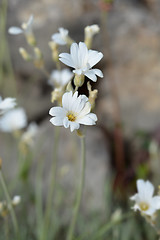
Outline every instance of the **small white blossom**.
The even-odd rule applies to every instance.
[[[32,34],[32,28],[34,19],[33,15],[31,15],[27,23],[23,23],[21,28],[17,27],[14,26],[9,28],[8,32],[11,34],[16,35],[23,33],[26,35],[28,35]]]
[[[0,119],[0,130],[2,130],[4,132],[12,132],[17,130],[26,127],[27,123],[27,119],[26,114],[24,110],[25,109],[19,108],[15,109],[9,111],[3,115]]]
[[[79,45],[76,43],[72,43],[70,50],[70,54],[66,53],[61,53],[59,56],[60,61],[69,66],[75,69],[75,70],[72,71],[78,75],[84,75],[88,77],[90,79],[95,82],[97,81],[97,76],[101,77],[102,79],[103,75],[103,74],[101,70],[97,69],[90,69],[95,65],[102,59],[103,55],[102,53],[94,50],[88,50],[88,49],[85,43],[81,42],[80,41]]]
[[[14,206],[18,205],[21,201],[21,197],[17,195],[13,197],[12,203]]]
[[[48,82],[51,86],[56,87],[65,87],[69,82],[72,78],[73,77],[73,73],[68,69],[64,69],[62,70],[56,70],[52,71],[50,78]]]
[[[137,193],[130,198],[130,199],[135,201],[135,204],[133,208],[135,211],[138,210],[142,212],[144,214],[149,215],[147,216],[152,216],[159,208],[160,210],[160,196],[154,196],[153,198],[154,188],[154,187],[150,181],[145,181],[140,179],[138,180],[137,181],[137,187],[138,193]]]
[[[2,114],[11,109],[15,107],[16,105],[16,99],[14,98],[5,98],[3,101],[0,95],[0,114]]]
[[[85,33],[87,38],[92,38],[95,34],[99,33],[100,29],[98,25],[97,24],[93,24],[95,25],[87,26],[85,28]]]
[[[28,127],[27,129],[23,134],[21,138],[22,142],[24,142],[29,145],[32,146],[33,146],[34,142],[34,138],[36,135],[38,131],[38,126],[35,122],[31,122]]]
[[[66,45],[67,43],[68,35],[69,31],[68,30],[63,28],[59,28],[59,33],[56,33],[52,35],[51,39],[56,43],[60,45]]]
[[[94,125],[97,120],[97,118],[96,114],[92,113],[90,113],[91,109],[91,105],[88,101],[88,98],[84,95],[79,95],[78,97],[78,92],[76,91],[73,95],[72,91],[63,94],[62,101],[62,107],[52,107],[49,112],[50,115],[53,116],[50,120],[51,123],[56,126],[64,126],[65,128],[69,128],[69,126],[72,133],[75,129],[79,129],[80,125],[80,124],[89,125]]]

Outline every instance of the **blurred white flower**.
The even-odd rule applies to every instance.
[[[150,181],[145,181],[140,179],[138,180],[137,181],[137,187],[138,193],[137,193],[131,197],[130,198],[130,199],[135,201],[135,206],[134,204],[133,208],[135,211],[138,210],[142,212],[144,214],[149,215],[147,216],[152,216],[159,208],[160,210],[160,196],[154,196],[153,198],[154,188],[154,187]]]
[[[96,114],[92,113],[90,113],[91,109],[91,105],[88,101],[88,98],[84,95],[79,95],[78,97],[78,92],[76,91],[73,95],[72,91],[63,94],[62,101],[62,107],[52,107],[49,112],[50,115],[53,116],[50,120],[51,123],[56,126],[64,126],[65,128],[69,128],[69,126],[72,133],[75,129],[79,129],[80,125],[80,124],[89,125],[94,125],[97,120],[97,118]]]
[[[27,117],[25,112],[23,108],[16,108],[18,109],[14,109],[9,111],[3,115],[0,119],[0,130],[4,132],[12,132],[22,128],[26,127],[27,123]]]
[[[5,98],[3,101],[0,95],[0,114],[2,114],[11,109],[15,107],[16,105],[16,99],[14,98]]]
[[[69,82],[72,78],[73,77],[73,73],[68,69],[64,69],[62,70],[56,70],[52,71],[51,75],[50,76],[50,80],[49,78],[48,82],[52,87],[65,87]]]
[[[68,30],[63,28],[59,28],[59,33],[56,33],[52,35],[51,39],[56,43],[60,45],[66,45],[67,44],[68,34]]]
[[[21,28],[17,27],[14,26],[9,28],[8,31],[10,34],[17,35],[23,33],[26,35],[28,35],[32,34],[32,28],[34,19],[33,15],[31,15],[28,21],[26,22],[28,23],[23,23]]]
[[[33,146],[34,142],[34,138],[36,135],[38,131],[38,126],[35,122],[31,122],[28,127],[26,131],[22,134],[21,141],[31,146]]]
[[[80,41],[79,45],[76,43],[72,43],[70,50],[70,54],[66,53],[61,53],[59,56],[60,61],[69,66],[75,69],[75,70],[72,71],[78,75],[84,75],[88,77],[90,79],[95,82],[97,81],[97,76],[101,77],[102,79],[103,75],[103,74],[101,70],[97,69],[90,69],[95,65],[102,59],[103,55],[101,52],[96,51],[92,50],[88,50],[88,49],[85,43],[81,42]]]
[[[21,201],[21,196],[17,195],[13,197],[12,203],[14,206],[18,205]]]
[[[87,26],[85,28],[85,34],[86,36],[84,37],[88,38],[92,38],[95,34],[99,33],[100,29],[98,25],[97,24],[93,24],[95,25]]]

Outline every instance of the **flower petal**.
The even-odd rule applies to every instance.
[[[79,129],[79,123],[75,122],[70,122],[70,129],[72,133],[75,129]]]
[[[66,116],[63,120],[63,124],[65,128],[68,128],[70,124],[69,125],[69,121],[67,117]]]
[[[93,69],[94,73],[98,76],[102,78],[103,76],[103,74],[101,70],[97,69]]]
[[[63,126],[63,118],[59,117],[54,117],[50,119],[50,121],[53,125],[58,126]]]
[[[88,114],[82,118],[77,121],[81,124],[88,125],[95,125],[95,122],[97,119],[96,115],[92,113]]]
[[[75,68],[73,67],[75,67],[75,65],[70,54],[66,53],[61,53],[59,56],[59,60],[68,66]]]
[[[62,117],[62,118],[65,117],[66,113],[66,110],[64,108],[60,107],[52,107],[49,112],[49,113],[51,116]]]
[[[154,196],[151,201],[152,206],[156,209],[160,209],[160,196]]]
[[[24,32],[21,28],[17,27],[11,27],[8,29],[8,33],[15,35],[16,35],[20,34]]]
[[[102,53],[94,50],[89,50],[88,58],[88,62],[90,65],[90,67],[93,67],[95,65],[102,59],[103,55]]]
[[[70,50],[71,53],[71,57],[74,64],[74,68],[79,68],[80,67],[79,64],[78,51],[79,51],[78,46],[78,44],[76,43],[72,43]]]
[[[97,78],[93,70],[89,70],[83,74],[86,76],[94,82],[98,81],[97,80]]]

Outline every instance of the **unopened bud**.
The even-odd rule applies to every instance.
[[[59,63],[59,55],[58,46],[54,41],[50,41],[52,42],[49,42],[49,45],[52,51],[52,57],[53,61],[57,63],[58,61]]]
[[[67,86],[66,89],[66,91],[69,91],[67,92],[72,91],[73,92],[72,82],[70,81]]]
[[[19,196],[14,196],[13,201],[12,199],[12,203],[14,206],[18,205],[21,201],[21,197]]]
[[[25,61],[30,61],[32,59],[31,55],[27,53],[27,51],[23,48],[19,48],[19,51],[22,57]]]
[[[90,81],[89,83],[88,81],[87,86],[89,93],[89,101],[91,105],[92,110],[95,106],[95,101],[97,97],[98,91],[97,89],[93,90],[91,88]]]
[[[95,34],[99,33],[100,29],[98,25],[94,24],[95,25],[87,26],[86,26],[84,30],[85,32],[85,43],[89,49],[90,48],[91,48],[93,37]]]
[[[27,42],[30,46],[35,47],[37,43],[36,42],[35,36],[32,34],[26,34],[26,38]]]
[[[34,63],[35,67],[40,69],[43,68],[44,64],[43,56],[41,50],[37,47],[34,48],[35,58]]]
[[[81,75],[75,74],[74,83],[77,88],[81,87],[84,83],[84,79],[85,79],[84,75]]]

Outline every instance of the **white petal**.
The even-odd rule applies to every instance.
[[[153,205],[155,209],[160,209],[160,196],[154,196],[151,201],[152,207]]]
[[[72,110],[70,108],[70,104],[72,100],[72,93],[73,95],[72,91],[68,92],[67,92],[63,94],[62,101],[62,105],[64,109],[68,111],[68,110]]]
[[[134,194],[136,195],[131,196],[130,199],[131,200],[136,201],[137,199],[138,194]]]
[[[78,120],[78,121],[80,124],[89,125],[95,125],[95,122],[97,119],[96,115],[94,114],[95,115],[93,118],[93,114],[91,117],[90,114],[89,114],[84,117]]]
[[[79,120],[79,119],[84,117],[86,115],[91,111],[91,104],[88,102],[86,102],[84,107],[78,115],[77,120]]]
[[[28,22],[27,23],[27,29],[30,30],[32,29],[33,22],[34,20],[34,16],[32,14],[29,18]]]
[[[53,125],[58,126],[63,126],[63,118],[59,117],[54,117],[50,119],[50,121]]]
[[[156,209],[151,207],[146,211],[141,211],[147,215],[152,216],[156,211]]]
[[[94,82],[98,81],[97,80],[97,78],[93,70],[89,70],[83,74],[85,74],[85,76],[86,76]]]
[[[71,54],[72,62],[73,60],[74,66],[75,68],[79,68],[79,64],[78,51],[79,51],[77,43],[72,43],[70,50]]]
[[[63,124],[65,128],[68,128],[69,126],[69,121],[67,117],[66,116],[63,120]]]
[[[97,51],[91,50],[89,50],[88,61],[88,62],[90,65],[90,67],[93,67],[95,65],[102,59],[103,55],[102,53]]]
[[[21,28],[17,27],[11,27],[8,29],[8,33],[15,35],[16,35],[20,34],[24,32]]]
[[[79,129],[79,123],[75,122],[70,122],[70,129],[72,133],[75,129]]]
[[[60,45],[66,45],[66,42],[64,41],[59,33],[56,33],[52,35],[51,39],[56,43]]]
[[[66,111],[64,108],[60,107],[52,107],[49,112],[49,113],[51,116],[62,117],[62,118],[65,117]]]
[[[148,197],[152,197],[154,192],[154,186],[153,185],[150,181],[146,181],[146,192],[145,193]]]
[[[82,74],[82,70],[81,69],[77,69],[72,71],[78,75],[81,75]]]
[[[79,61],[79,67],[86,67],[86,66],[88,59],[88,49],[85,43],[84,42],[80,42],[79,45],[79,57],[78,55]]]
[[[61,53],[59,56],[59,60],[68,66],[75,68],[75,65],[72,59],[70,54],[66,53]]]
[[[98,76],[102,78],[103,76],[103,74],[101,70],[97,69],[93,69],[94,73]]]

